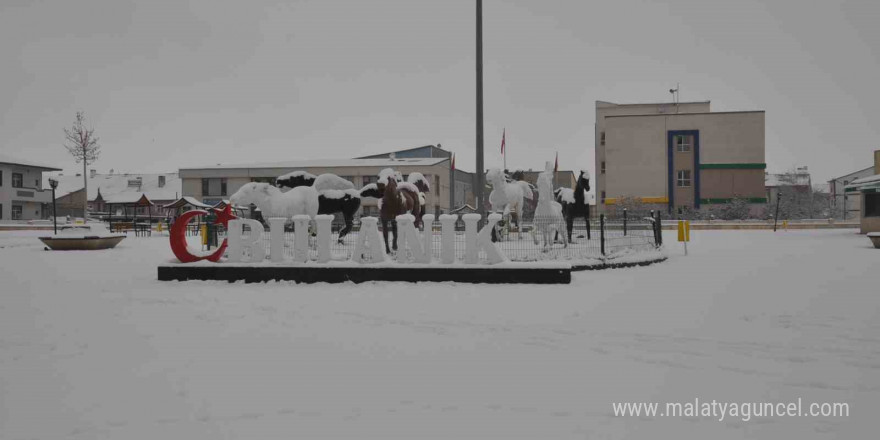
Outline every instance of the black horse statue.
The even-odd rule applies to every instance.
[[[590,216],[590,207],[587,198],[587,193],[590,189],[590,174],[586,171],[581,171],[577,181],[576,188],[573,190],[569,188],[557,188],[554,192],[556,201],[562,205],[563,213],[565,220],[569,243],[573,242],[572,241],[573,224],[575,217],[583,216],[586,224],[587,240],[591,239]]]
[[[326,189],[319,192],[318,200],[319,204],[318,214],[329,214],[342,213],[344,220],[344,227],[339,231],[338,240],[341,244],[343,241],[343,237],[352,230],[354,217],[360,207],[361,202],[359,191],[352,189],[347,189],[343,190],[335,189]],[[315,182],[315,176],[304,172],[284,176],[276,180],[276,186],[280,188],[292,188],[300,186],[312,186]]]

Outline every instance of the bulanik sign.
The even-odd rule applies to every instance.
[[[190,211],[181,216],[171,229],[171,247],[176,257],[183,263],[206,260],[220,263],[224,252],[227,256],[226,262],[240,263],[245,262],[260,263],[266,260],[266,250],[262,242],[263,225],[254,219],[236,219],[229,208],[223,211],[218,211],[215,223],[227,226],[227,237],[214,253],[204,255],[189,248],[186,242],[186,226],[193,217],[208,214],[204,211]],[[432,226],[435,216],[430,214],[423,215],[424,231],[418,231],[414,225],[414,216],[406,214],[396,217],[398,228],[398,251],[395,258],[398,263],[430,264],[436,262],[432,259],[434,243]],[[309,263],[309,226],[312,218],[305,215],[297,215],[292,218],[294,226],[294,247],[292,260],[284,257],[284,228],[289,218],[269,218],[270,233],[269,260],[275,263]],[[487,225],[478,231],[479,214],[464,214],[462,218],[465,224],[465,264],[480,264],[479,252],[485,252],[487,263],[494,264],[506,261],[505,256],[491,240],[491,231],[501,218],[499,214],[489,214]],[[378,229],[377,217],[363,217],[351,261],[364,264],[376,263],[386,261],[383,242]],[[441,235],[440,264],[455,263],[456,215],[440,215]],[[317,215],[314,219],[316,225],[317,263],[328,263],[331,259],[330,245],[332,215]],[[244,235],[245,225],[251,231]]]

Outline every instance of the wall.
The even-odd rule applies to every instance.
[[[669,103],[645,104],[618,104],[596,101],[596,117],[594,138],[595,154],[595,182],[590,183],[594,185],[597,203],[601,213],[604,208],[601,203],[601,191],[606,190],[605,175],[601,173],[601,163],[606,160],[606,146],[601,143],[601,133],[606,132],[606,145],[607,141],[606,116],[633,115],[650,115],[676,113],[710,112],[710,102],[689,102],[676,105]]]
[[[736,196],[759,199],[765,197],[763,169],[764,165],[764,112],[721,112],[713,113],[605,117],[606,146],[605,151],[606,173],[603,178],[607,198],[628,197],[639,197],[653,199],[669,198],[668,179],[667,132],[682,130],[699,130],[699,152],[700,198],[717,200]],[[597,190],[597,197],[601,197],[602,188]]]

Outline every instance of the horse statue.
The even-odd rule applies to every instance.
[[[574,190],[567,188],[557,188],[554,192],[556,201],[562,205],[563,212],[565,219],[568,237],[568,241],[572,242],[573,223],[576,216],[584,216],[586,225],[587,239],[591,239],[590,218],[590,209],[587,191],[590,191],[590,176],[589,172],[585,170],[581,170]]]
[[[354,185],[349,181],[333,174],[322,174],[318,177],[303,171],[295,171],[276,178],[276,187],[283,188],[313,187],[318,193],[318,214],[334,214],[338,212],[342,213],[344,221],[344,227],[339,231],[338,242],[342,243],[344,238],[353,228],[354,217],[361,205],[361,193],[354,189]]]
[[[535,212],[535,217],[534,221],[535,227],[534,244],[538,245],[538,235],[540,234],[543,238],[543,251],[547,252],[552,245],[554,236],[558,236],[565,227],[562,204],[554,200],[553,179],[553,166],[548,162],[544,171],[540,173],[537,180],[538,195],[538,200]],[[568,240],[562,239],[566,248],[568,245]]]
[[[493,187],[489,199],[493,211],[509,212],[513,221],[517,225],[518,235],[518,239],[521,234],[520,221],[522,217],[523,203],[524,198],[529,200],[533,200],[533,193],[530,185],[524,181],[519,181],[507,182],[504,172],[496,168],[492,168],[486,174],[487,180]]]
[[[410,180],[405,182],[401,173],[390,168],[385,168],[378,173],[377,190],[382,195],[389,180],[394,180],[398,191],[413,199],[415,203],[407,213],[412,214],[415,218],[414,224],[416,228],[422,228],[422,215],[425,210],[425,199],[419,186],[412,182],[412,176]],[[419,181],[418,176],[422,176],[421,178],[427,185],[427,180],[419,173],[413,173],[418,175],[414,181]],[[382,203],[380,199],[379,206],[381,210]]]
[[[382,227],[383,237],[387,254],[391,253],[388,242],[389,222],[393,235],[393,250],[397,251],[397,229],[396,216],[402,214],[411,213],[418,202],[415,195],[406,191],[399,191],[397,180],[393,176],[386,176],[382,198],[379,203],[380,219]]]
[[[260,209],[264,218],[281,217],[291,219],[295,215],[307,215],[313,218],[318,214],[318,192],[312,187],[298,187],[285,192],[267,183],[257,182],[251,182],[245,184],[228,199],[234,205],[245,206],[253,204]]]
[[[419,213],[416,218],[420,220],[424,215],[426,211],[426,193],[430,193],[431,189],[430,183],[421,172],[411,172],[407,178],[407,182],[415,186],[418,190],[420,208]]]

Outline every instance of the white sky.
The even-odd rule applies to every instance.
[[[319,158],[343,158],[437,143],[457,153],[458,168],[474,169],[474,2],[470,0],[273,1],[155,0],[138,2],[1,0],[0,5],[0,111],[0,147],[6,154],[54,164],[72,171],[77,166],[62,147],[63,128],[70,125],[77,109],[85,110],[101,139],[104,153],[93,168],[105,171],[158,172],[199,165]],[[869,166],[880,144],[880,1],[821,1],[773,0],[573,1],[484,1],[486,166],[499,166],[501,129],[507,126],[508,167],[538,168],[559,150],[561,169],[593,168],[594,101],[653,102],[669,100],[668,89],[680,81],[682,101],[712,99],[713,111],[766,109],[766,158],[771,172],[808,164],[816,182]]]

